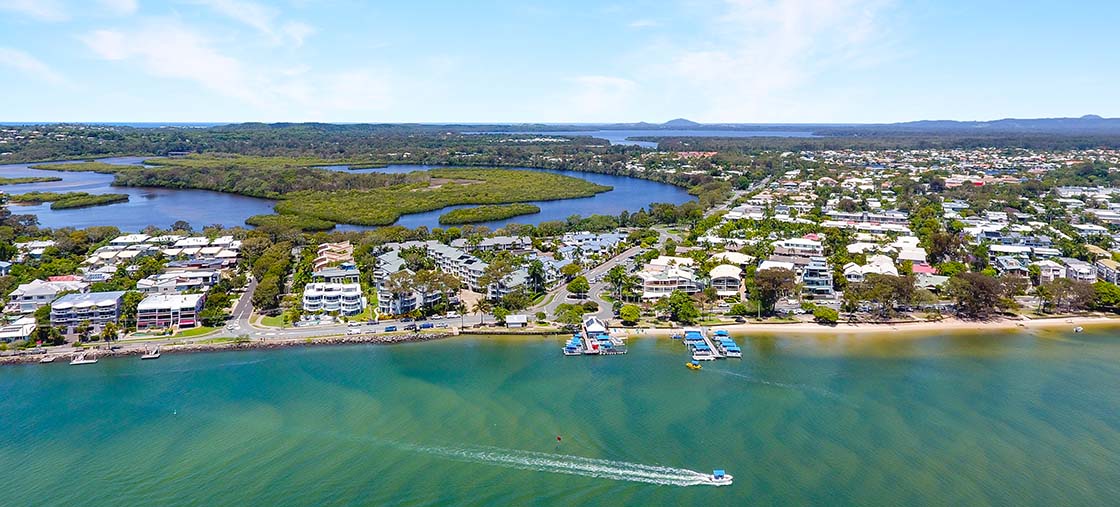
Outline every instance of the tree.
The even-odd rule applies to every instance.
[[[136,291],[128,291],[122,297],[120,322],[126,330],[134,330],[136,326],[137,309],[140,302],[145,298],[144,294]]]
[[[684,324],[691,324],[697,322],[701,316],[700,313],[696,308],[691,297],[687,294],[678,290],[672,292],[668,298],[663,299],[664,308],[667,309],[671,319]]]
[[[111,321],[106,323],[103,327],[99,336],[101,340],[107,342],[107,343],[116,339],[118,334],[118,328],[116,323]]]
[[[533,259],[529,264],[527,268],[528,284],[531,290],[536,293],[544,292],[546,280],[546,274],[543,262],[538,259]]]
[[[178,220],[171,224],[171,231],[192,232],[192,226],[187,222],[182,220]]]
[[[1058,278],[1038,286],[1037,293],[1045,309],[1055,312],[1075,312],[1082,311],[1094,304],[1097,294],[1096,289],[1093,284],[1064,278]]]
[[[1004,289],[1000,281],[994,277],[982,273],[968,272],[952,277],[946,284],[946,293],[955,300],[958,313],[964,316],[974,318],[985,318],[989,316],[992,310],[1000,306],[1004,298]]]
[[[762,311],[771,314],[777,301],[796,287],[796,275],[792,270],[780,268],[757,271],[755,275],[754,286],[755,297],[760,303]]]
[[[566,288],[571,293],[585,297],[590,290],[590,285],[585,276],[578,276],[568,283]]]
[[[634,325],[640,320],[641,314],[640,309],[637,305],[627,304],[620,309],[619,314],[622,321],[625,325]]]
[[[565,303],[557,306],[553,313],[554,320],[559,323],[563,324],[567,327],[575,327],[581,324],[584,311],[582,306]]]
[[[728,314],[734,316],[745,316],[749,315],[749,310],[745,304],[741,303],[734,303],[730,308]]]
[[[480,298],[474,305],[472,311],[473,312],[480,315],[481,319],[480,322],[485,324],[486,314],[493,310],[493,306],[491,302],[484,298]]]
[[[623,289],[627,282],[628,274],[624,266],[620,265],[615,265],[610,269],[606,275],[606,279],[614,290],[617,298],[621,299]]]
[[[570,280],[574,277],[580,273],[581,269],[579,265],[573,262],[562,267],[561,270],[561,274],[566,278],[564,279]]]
[[[82,320],[75,328],[75,332],[77,333],[79,341],[85,341],[89,338],[89,334],[92,329],[92,323],[88,320]]]
[[[1120,286],[1103,281],[1096,281],[1092,286],[1094,293],[1093,308],[1115,312],[1120,311]]]
[[[816,306],[813,310],[814,321],[822,324],[833,325],[837,323],[839,318],[839,315],[837,311],[831,308],[823,306]]]

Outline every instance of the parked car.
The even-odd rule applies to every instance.
[[[419,329],[430,329],[434,327],[433,323],[428,322],[424,322],[419,325]]]
[[[457,312],[451,311],[453,312],[448,312],[445,317],[449,319],[459,318],[460,314]]]
[[[447,328],[448,326],[448,324],[444,323],[440,323],[435,326],[438,328]]]
[[[413,320],[413,319],[409,317],[405,317],[400,319],[400,322],[405,323],[414,321]]]
[[[406,331],[414,331],[418,329],[416,324],[409,324],[402,328]]]
[[[357,329],[350,329],[345,333],[348,335],[354,335],[361,334],[363,330]]]
[[[385,332],[393,332],[397,331],[397,326],[388,326],[385,328]]]
[[[349,327],[359,327],[363,324],[361,322],[353,321],[354,322],[350,322],[346,325]]]

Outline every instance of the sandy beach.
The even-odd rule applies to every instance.
[[[1010,331],[1020,329],[1046,329],[1070,331],[1076,327],[1094,328],[1120,326],[1120,318],[1095,316],[1042,319],[994,319],[986,321],[967,321],[953,318],[930,322],[882,323],[839,323],[833,327],[810,322],[774,323],[746,323],[711,327],[711,329],[723,329],[736,336],[755,334],[772,334],[818,336],[827,335],[872,335],[883,337],[894,334],[907,336],[949,333],[972,333],[988,331]],[[669,336],[680,333],[680,329],[663,329],[645,328],[631,329],[619,328],[615,331],[631,336]]]

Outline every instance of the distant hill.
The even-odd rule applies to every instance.
[[[1076,118],[1055,118],[1021,119],[1010,118],[990,121],[974,121],[928,120],[898,123],[876,126],[880,128],[895,128],[903,130],[972,131],[1061,133],[1067,132],[1120,133],[1120,118],[1103,118],[1097,115],[1086,115]]]
[[[677,118],[666,122],[662,124],[663,127],[674,128],[693,128],[702,126],[702,124],[685,119],[681,118]]]

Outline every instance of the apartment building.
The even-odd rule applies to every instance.
[[[137,311],[137,329],[166,328],[186,328],[198,326],[198,318],[205,300],[205,294],[185,294],[181,295],[163,294],[157,294],[148,296],[139,303]]]
[[[4,312],[19,314],[31,313],[55,300],[59,293],[66,292],[84,292],[88,290],[89,284],[81,281],[67,280],[34,280],[28,283],[19,285],[9,296],[9,302],[4,308]]]
[[[115,323],[119,321],[121,304],[125,291],[112,291],[109,292],[75,293],[64,295],[51,303],[50,321],[52,327],[64,329],[63,334],[72,334],[76,332],[76,328],[86,322],[93,326],[92,332],[99,332],[109,322]]]
[[[353,247],[351,243],[347,241],[338,243],[328,243],[320,244],[317,249],[317,255],[312,264],[315,271],[321,270],[331,265],[341,263],[353,261]]]
[[[804,298],[809,299],[831,299],[835,297],[835,293],[833,287],[833,276],[831,268],[826,259],[822,257],[815,257],[810,259],[809,264],[803,268],[801,275],[802,293]]]
[[[743,271],[740,267],[728,264],[721,264],[711,269],[710,273],[711,285],[716,291],[717,295],[721,297],[730,297],[739,295],[742,287],[742,279]]]
[[[1107,258],[1097,260],[1095,264],[1097,278],[1104,281],[1115,284],[1120,283],[1120,263]]]

